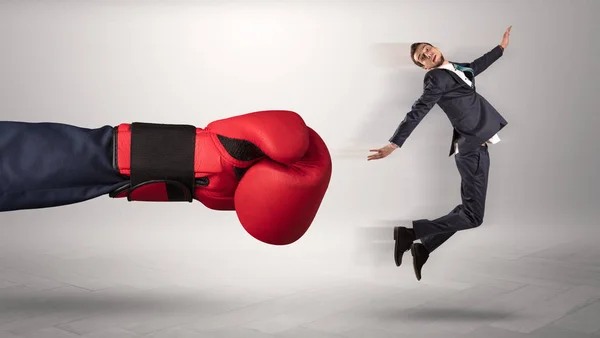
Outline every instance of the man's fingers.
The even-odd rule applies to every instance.
[[[387,149],[384,147],[385,148],[375,149],[370,149],[371,152],[375,152],[375,154],[373,154],[369,155],[367,159],[369,160],[380,159],[386,157],[389,153],[384,151]]]
[[[378,159],[384,157],[380,154],[376,154],[368,156],[368,160]]]

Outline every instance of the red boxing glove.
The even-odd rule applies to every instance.
[[[242,225],[250,235],[262,242],[275,245],[291,244],[303,236],[314,219],[330,182],[332,167],[330,154],[325,143],[316,132],[307,126],[299,115],[290,111],[271,110],[251,113],[215,121],[207,125],[204,129],[187,126],[148,124],[122,124],[115,128],[115,166],[120,173],[131,177],[131,183],[110,195],[114,197],[126,197],[130,200],[151,201],[187,201],[198,200],[210,209],[221,210],[235,210]]]

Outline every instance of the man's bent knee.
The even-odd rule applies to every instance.
[[[483,215],[475,214],[471,212],[467,212],[464,214],[466,214],[469,221],[469,224],[470,228],[474,228],[478,227],[483,224]]]

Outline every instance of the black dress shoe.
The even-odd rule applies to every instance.
[[[413,257],[413,264],[414,270],[417,280],[421,281],[421,271],[423,266],[426,262],[429,256],[428,250],[420,243],[414,243],[411,248],[411,253]]]
[[[412,244],[415,239],[414,233],[412,230],[405,227],[394,227],[394,237],[395,243],[394,254],[394,258],[396,266],[400,266],[402,262],[402,258],[404,253],[410,249]]]

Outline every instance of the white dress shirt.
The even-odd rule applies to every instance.
[[[472,87],[472,83],[466,76],[462,71],[455,69],[453,63],[449,63],[439,67],[438,68],[446,69],[453,72],[459,76],[463,81],[471,87]],[[496,134],[490,138],[486,143],[493,144],[500,142],[500,138],[499,138],[498,134]],[[458,153],[458,145],[459,144],[455,143],[455,151],[454,155]]]

